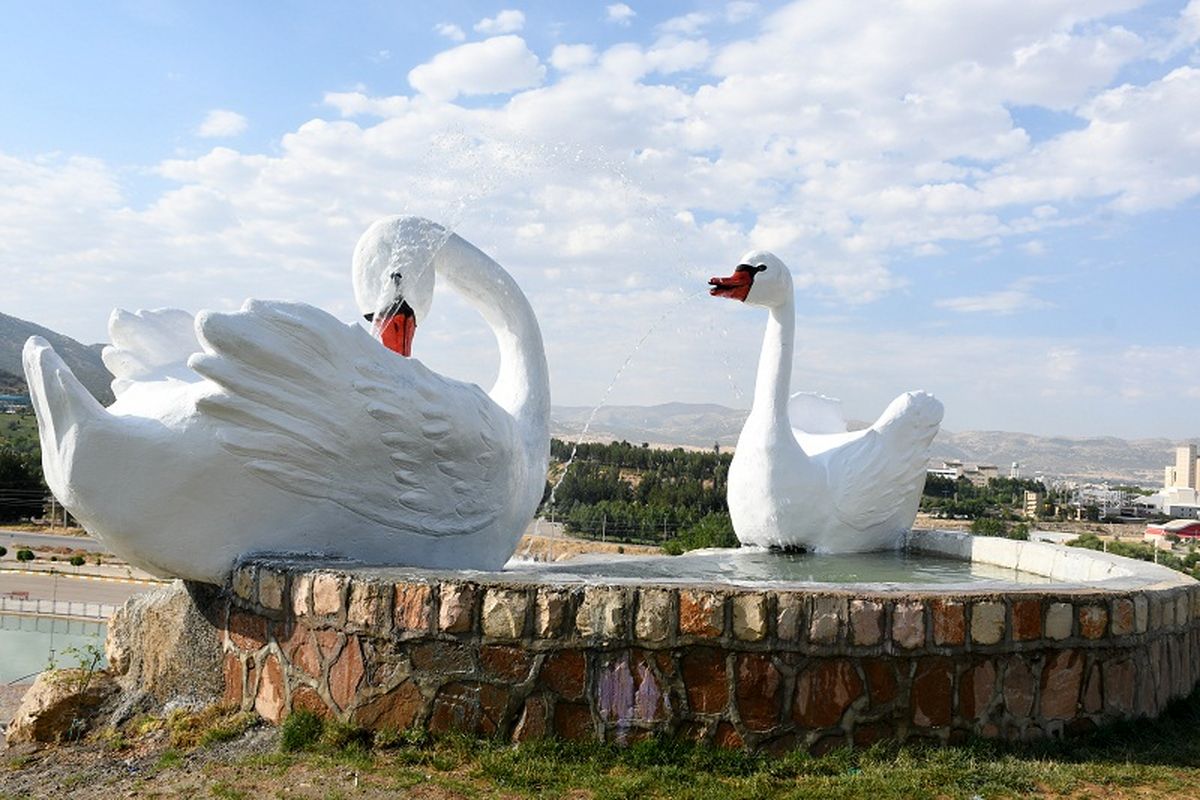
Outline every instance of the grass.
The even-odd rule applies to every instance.
[[[204,744],[243,734],[254,717],[216,708],[174,713],[155,725],[151,718],[138,718],[122,731],[131,746],[156,738],[165,749],[152,759],[152,784],[165,795],[192,792],[198,773],[212,798],[269,797],[298,784],[320,786],[327,796],[391,796],[412,793],[433,800],[456,798],[536,798],[705,800],[803,800],[807,798],[866,798],[880,800],[920,797],[963,798],[1200,797],[1200,695],[1174,705],[1159,721],[1124,723],[1078,739],[1021,744],[976,740],[954,747],[887,743],[815,757],[799,751],[780,757],[721,750],[669,738],[644,740],[626,748],[548,740],[515,745],[454,735],[434,738],[421,731],[386,730],[375,732],[298,713],[286,719],[279,732],[279,750],[238,757],[228,750],[202,755],[199,767],[188,751],[203,752]],[[38,766],[15,758],[6,765],[11,771]]]

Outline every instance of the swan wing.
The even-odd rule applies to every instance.
[[[171,379],[194,382],[200,378],[187,367],[187,360],[191,355],[200,351],[192,314],[179,309],[140,310],[133,312],[116,308],[110,316],[108,328],[111,343],[103,348],[101,356],[106,368],[113,374],[112,388],[115,395],[119,396],[135,383]]]
[[[793,430],[807,434],[838,434],[847,432],[847,424],[843,414],[841,400],[810,392],[797,392],[790,396],[788,403],[788,417]]]
[[[303,304],[250,301],[238,313],[201,313],[196,322],[203,352],[189,359],[191,368],[220,388],[197,400],[197,409],[213,424],[222,447],[242,461],[248,471],[280,490],[329,501],[396,531],[436,536],[473,533],[496,522],[514,495],[518,458],[514,421],[476,386],[441,377],[414,359],[401,358],[382,347],[359,326],[346,325],[321,310]]]
[[[864,529],[885,522],[911,501],[924,483],[928,456],[928,449],[941,421],[942,405],[930,395],[911,391],[895,399],[877,421],[857,438],[829,451],[827,466],[829,487],[836,512],[842,521],[858,529]]]

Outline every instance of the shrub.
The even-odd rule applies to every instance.
[[[6,548],[2,546],[0,546],[0,558],[4,557],[7,553],[8,552]]]
[[[31,549],[19,549],[16,553],[16,557],[18,561],[25,562],[32,561],[35,557]]]
[[[324,728],[324,723],[321,717],[310,711],[300,710],[288,715],[283,722],[280,729],[280,749],[285,752],[291,752],[306,749],[314,745],[322,736]]]
[[[75,555],[70,558],[69,562],[72,566],[79,567],[85,564],[85,558],[80,555]]]

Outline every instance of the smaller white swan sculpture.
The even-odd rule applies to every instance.
[[[157,575],[221,584],[239,556],[256,552],[306,553],[422,567],[496,569],[511,556],[542,495],[549,452],[549,383],[542,339],[532,308],[512,278],[486,254],[433,222],[415,217],[392,217],[372,224],[356,245],[352,270],[356,300],[379,338],[303,303],[249,301],[236,313],[161,311],[114,312],[110,320],[111,345],[102,353],[118,399],[108,410],[98,405],[46,342],[34,336],[25,345],[23,362],[39,422],[45,478],[53,492],[82,523],[117,554]],[[499,343],[500,367],[492,392],[435,374],[410,355],[414,330],[430,311],[435,275],[455,288],[489,323]]]
[[[789,397],[794,341],[794,298],[791,274],[780,259],[768,252],[753,251],[745,255],[731,277],[710,279],[710,294],[768,308],[770,314],[759,363],[752,409],[741,432],[728,476],[727,500],[735,532],[742,544],[833,553],[897,548],[914,521],[925,477],[928,449],[942,421],[942,403],[924,392],[910,392],[897,397],[870,428],[849,432],[837,401],[804,392]]]

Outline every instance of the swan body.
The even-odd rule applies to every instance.
[[[249,300],[238,312],[115,311],[110,320],[111,345],[102,354],[118,398],[107,410],[94,401],[44,339],[30,338],[22,357],[39,423],[45,477],[52,491],[85,527],[128,561],[158,575],[222,584],[238,557],[255,552],[289,552],[436,568],[496,569],[510,557],[542,494],[549,453],[549,382],[541,334],[531,308],[513,279],[487,255],[434,223],[415,217],[393,217],[374,223],[357,244],[354,261],[355,298],[379,337],[306,304]],[[439,375],[407,355],[413,332],[430,308],[435,275],[450,284],[480,311],[495,333],[500,349],[500,374],[491,392]]]
[[[769,318],[759,362],[753,405],[740,435],[728,475],[727,500],[735,532],[742,544],[833,553],[897,548],[914,522],[925,477],[928,449],[941,423],[942,403],[924,392],[908,392],[895,399],[874,424],[864,430],[848,431],[838,401],[808,393],[789,395],[794,335],[794,295],[791,275],[781,260],[765,251],[748,252],[731,277],[711,279],[711,294],[768,308]]]

